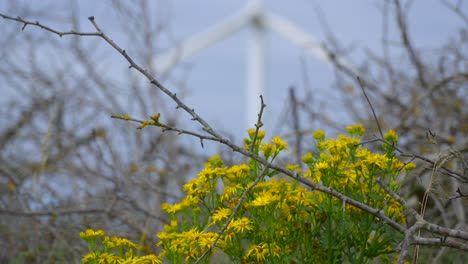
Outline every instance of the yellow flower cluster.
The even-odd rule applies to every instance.
[[[271,143],[263,143],[262,140],[265,136],[265,131],[259,131],[255,144],[254,151],[258,153],[259,149],[263,154],[266,159],[275,159],[276,157],[281,151],[288,150],[288,144],[284,140],[277,136],[273,138]],[[250,139],[244,139],[244,149],[250,149],[253,143],[254,136],[255,134],[255,130],[249,128],[248,132]]]
[[[161,253],[157,259],[162,258],[172,263],[193,262],[212,246],[217,238],[221,229],[225,230],[209,255],[222,251],[231,262],[257,263],[272,262],[299,262],[306,260],[311,263],[320,262],[332,258],[341,259],[347,255],[349,262],[359,262],[364,258],[371,260],[384,252],[389,252],[388,246],[395,238],[393,231],[375,217],[339,200],[300,185],[295,181],[282,178],[273,178],[276,172],[268,171],[266,175],[257,185],[253,187],[229,224],[227,220],[231,217],[243,194],[259,176],[263,166],[253,159],[247,163],[230,166],[226,166],[219,156],[211,157],[196,177],[182,187],[186,195],[178,204],[163,203],[161,207],[169,216],[171,223],[165,226],[164,232],[157,233]],[[366,132],[360,124],[347,127],[349,136],[341,135],[336,138],[328,139],[323,131],[318,130],[313,135],[317,142],[318,153],[310,152],[303,156],[304,167],[298,164],[287,164],[286,169],[295,173],[299,177],[307,178],[318,184],[330,187],[354,199],[379,209],[391,218],[399,222],[404,222],[403,207],[376,183],[379,178],[395,191],[399,188],[396,179],[404,167],[409,171],[414,168],[413,164],[403,164],[393,156],[391,146],[387,146],[385,154],[374,153],[362,146],[359,138]],[[248,131],[249,138],[244,140],[246,149],[252,149],[254,153],[272,161],[283,151],[288,150],[288,144],[279,137],[274,137],[270,143],[263,142],[266,133],[252,129]],[[138,246],[127,240],[105,237],[104,245],[115,247],[119,245],[131,249],[138,250]],[[85,231],[82,238],[104,237],[104,232]],[[396,142],[398,137],[390,131],[386,140]],[[85,256],[90,259],[104,257],[92,255],[93,252]],[[368,239],[375,236],[380,239]]]
[[[93,240],[97,238],[98,237],[104,237],[106,231],[100,230],[95,231],[91,229],[88,229],[84,232],[80,232],[80,237],[85,240]]]
[[[162,232],[157,234],[157,236],[160,240],[157,244],[158,246],[162,246],[166,249],[160,255],[169,258],[172,256],[177,255],[184,256],[183,261],[187,262],[196,260],[204,251],[209,248],[216,238],[217,234],[213,232],[202,232],[195,228],[190,229],[190,230],[178,233],[176,232]],[[182,258],[178,257],[178,262],[182,262]]]
[[[297,249],[304,240],[315,241],[314,247],[320,247],[319,237],[304,233],[304,226],[318,225],[330,219],[325,204],[341,207],[340,201],[327,198],[324,194],[304,188],[293,181],[273,178],[261,182],[254,187],[238,213],[241,217],[236,218],[231,222],[216,246],[220,250],[240,254],[238,260],[263,262],[267,259],[279,259],[281,255],[288,254]],[[158,234],[160,241],[158,245],[163,246],[163,256],[184,255],[188,259],[194,259],[205,251],[209,244],[200,242],[201,236],[212,243],[214,239],[214,230],[223,228],[242,194],[255,179],[256,162],[225,167],[219,156],[211,158],[197,177],[186,184],[182,189],[188,194],[181,202],[171,205],[165,203],[162,207],[174,220],[181,216],[185,223],[198,223],[197,229],[184,230],[183,226],[172,225],[167,227],[166,231]],[[360,124],[347,127],[350,136],[341,135],[334,139],[326,139],[325,133],[320,130],[312,134],[317,141],[318,154],[307,153],[302,159],[309,169],[302,172],[299,164],[287,164],[287,169],[313,181],[333,188],[349,196],[375,207],[381,208],[392,218],[400,222],[404,221],[401,205],[392,199],[376,182],[377,174],[386,175],[385,181],[393,188],[397,188],[396,177],[404,165],[394,157],[383,154],[373,153],[360,145],[359,137],[363,135],[364,129]],[[265,133],[261,132],[257,135],[256,150],[267,159],[273,160],[280,152],[288,149],[288,145],[279,137],[273,138],[271,143],[262,143]],[[362,211],[347,205],[342,217],[360,219],[363,215]],[[249,130],[249,139],[246,139],[246,148],[250,148],[256,130]],[[250,247],[239,247],[241,241],[250,241]],[[279,245],[287,246],[288,250],[278,250]],[[203,208],[201,212],[194,212],[192,208]],[[206,229],[211,227],[211,231],[197,231]],[[374,224],[375,218],[369,219]],[[298,235],[302,240],[297,240]]]
[[[161,259],[153,254],[142,256],[130,256],[123,258],[115,254],[111,253],[102,253],[92,252],[85,255],[82,259],[82,263],[117,264],[162,264]]]
[[[401,205],[391,200],[384,190],[377,183],[377,176],[382,175],[386,176],[382,179],[391,188],[396,192],[399,185],[396,182],[397,177],[404,166],[408,172],[414,168],[414,164],[410,163],[405,166],[402,162],[392,155],[392,150],[384,154],[374,153],[361,146],[359,138],[365,131],[361,124],[346,127],[350,136],[340,135],[336,138],[325,139],[325,134],[320,130],[314,133],[317,143],[317,147],[320,151],[318,157],[308,153],[302,157],[302,161],[308,165],[309,170],[305,172],[303,176],[310,179],[315,182],[335,189],[349,196],[374,206],[381,207],[388,211],[393,218],[400,222],[404,222],[403,209]],[[385,136],[386,140],[395,143],[399,140],[394,130],[390,130]],[[386,198],[378,201],[370,198],[371,194]]]
[[[100,249],[96,248],[82,258],[82,263],[123,264],[162,264],[162,260],[157,256],[153,254],[143,256],[139,256],[134,252],[141,250],[141,246],[125,238],[105,236],[105,232],[102,230],[95,231],[89,228],[86,232],[80,232],[80,237],[92,246],[101,245],[104,247]]]

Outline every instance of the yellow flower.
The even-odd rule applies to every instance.
[[[256,130],[257,129],[251,128],[249,129],[248,130],[248,134],[250,139],[253,140]],[[263,131],[259,130],[257,136],[257,140],[261,141],[265,136],[266,135],[265,131]]]
[[[246,257],[248,257],[252,256],[256,258],[257,262],[262,262],[266,260],[266,258],[269,254],[268,244],[267,244],[263,242],[258,245],[252,245],[248,251],[246,255]]]
[[[14,182],[10,181],[9,181],[7,185],[8,189],[12,192],[14,192],[16,190],[16,186]]]
[[[279,197],[275,196],[273,196],[271,192],[262,192],[260,193],[259,193],[255,200],[253,200],[250,204],[251,206],[258,207],[265,206],[279,199]]]
[[[196,178],[189,181],[189,182],[184,185],[183,186],[183,191],[188,192],[186,193],[190,194],[196,193],[198,183],[198,179]]]
[[[105,253],[101,253],[98,258],[98,263],[118,263],[114,257],[113,259],[114,255],[113,254]],[[120,259],[120,257],[116,257],[119,259]]]
[[[188,231],[182,233],[182,237],[183,235],[187,240],[191,241],[195,241],[199,239],[202,233],[203,232],[198,231],[198,229],[196,226]]]
[[[317,130],[313,133],[314,140],[315,139],[319,141],[323,140],[325,139],[325,135],[324,131],[323,131],[319,129]]]
[[[416,164],[412,163],[408,163],[407,165],[406,163],[405,169],[407,172],[411,171],[416,168]]]
[[[365,130],[362,124],[358,123],[358,124],[350,126],[347,126],[346,128],[348,132],[351,136],[355,136],[360,137],[365,133]]]
[[[205,233],[201,233],[200,236],[198,244],[202,247],[206,247],[207,248],[211,246],[217,237],[218,236],[217,233],[211,232],[207,232]]]
[[[98,253],[92,252],[91,252],[87,254],[81,259],[82,263],[85,263],[94,261],[98,260],[99,256]]]
[[[156,236],[161,240],[155,245],[160,246],[164,244],[169,242],[168,241],[172,240],[176,235],[176,233],[159,232]],[[165,229],[167,226],[166,224]]]
[[[168,210],[171,206],[169,203],[165,202],[166,203],[161,204],[161,209],[164,211]]]
[[[304,178],[308,178],[312,177],[312,171],[309,169],[307,169],[305,173],[303,175]]]
[[[193,207],[194,210],[197,207],[199,199],[196,196],[188,194],[186,197],[184,197],[180,204],[181,204],[181,206],[185,208],[192,207]]]
[[[293,172],[297,172],[299,174],[303,173],[302,172],[302,171],[298,164],[287,164],[286,167],[286,169]]]
[[[350,169],[349,170],[345,170],[344,173],[346,177],[346,180],[352,185],[350,186],[354,186],[359,183],[358,180],[356,172],[356,170]]]
[[[391,161],[392,166],[391,169],[392,171],[397,172],[405,166],[402,162],[395,157],[393,157]],[[410,167],[411,169],[411,164]]]
[[[241,164],[239,165],[235,165],[229,168],[226,174],[229,179],[234,181],[245,178],[249,173],[250,169],[249,165],[245,164]]]
[[[379,154],[372,154],[368,155],[366,160],[367,164],[372,165],[374,165],[380,168],[385,168],[387,161],[388,163],[388,158]]]
[[[221,167],[224,163],[223,159],[222,161],[219,155],[214,155],[214,156],[208,159],[208,161],[213,167],[217,168]]]
[[[341,135],[339,135],[339,139],[329,139],[318,143],[317,146],[318,148],[322,150],[326,149],[330,151],[330,153],[335,154],[340,151],[342,151],[346,148],[347,142],[349,139],[348,137]]]
[[[284,150],[288,150],[288,144],[281,139],[281,138],[277,136],[273,138],[272,141],[277,149],[280,151]]]
[[[84,232],[80,232],[80,237],[83,239],[93,239],[97,237],[102,237],[106,234],[105,233],[103,230],[99,230],[95,231],[91,229],[88,229]]]
[[[384,135],[384,139],[392,144],[397,144],[398,140],[398,136],[396,132],[394,131],[396,130],[391,129],[385,134]]]
[[[302,157],[302,161],[307,164],[309,164],[313,162],[314,160],[313,154],[309,152],[307,153]]]
[[[451,135],[449,136],[448,136],[446,140],[447,140],[447,143],[451,145],[452,144],[455,142],[455,137]]]
[[[230,230],[226,230],[223,234],[223,235],[222,239],[219,240],[217,246],[221,248],[225,248],[232,245],[233,240],[236,234],[234,231]]]
[[[317,171],[324,171],[328,169],[329,168],[329,164],[326,162],[320,161],[322,162],[317,162],[315,165],[314,169]]]
[[[405,221],[405,217],[402,212],[403,210],[403,206],[396,202],[391,202],[386,209],[386,214],[390,217],[401,223]]]
[[[309,207],[312,205],[316,204],[314,200],[312,198],[312,193],[307,190],[306,188],[298,187],[294,187],[294,190],[287,192],[291,195],[288,195],[287,200],[297,205]]]
[[[219,208],[213,213],[212,218],[212,223],[215,224],[223,220],[224,219],[226,219],[231,215],[232,211],[230,208]]]
[[[148,255],[142,256],[135,260],[135,263],[142,264],[162,264],[162,262],[158,257],[153,254]]]
[[[117,236],[114,236],[110,237],[105,237],[103,243],[106,247],[111,248],[123,247],[128,246],[126,247],[138,249],[140,248],[140,246],[133,242],[125,238],[115,237]]]
[[[178,253],[182,253],[184,252],[184,248],[187,247],[186,240],[179,237],[171,241],[169,248],[169,249]]]
[[[272,246],[271,244],[272,252],[269,254],[275,257],[279,257],[278,258],[280,257],[280,253],[282,252],[281,246],[280,248],[277,244],[276,246],[276,242],[275,244],[274,242]]]
[[[371,153],[368,149],[364,148],[359,148],[356,152],[356,156],[360,158],[363,158],[371,154]]]
[[[271,144],[263,144],[261,148],[262,152],[263,150],[264,156],[267,160],[270,156],[272,156],[273,153],[276,152],[276,147]]]
[[[224,187],[223,192],[220,197],[221,201],[223,201],[227,200],[238,193],[241,189],[242,191],[242,187],[240,184],[232,183]]]
[[[266,133],[265,131],[259,131],[257,137],[258,140],[260,141],[265,137]]]
[[[177,203],[173,205],[171,205],[167,203],[163,203],[161,206],[161,209],[167,213],[176,213],[182,210],[183,208],[183,204],[181,203]]]
[[[229,224],[228,228],[229,230],[233,230],[238,233],[241,233],[245,231],[243,230],[249,230],[249,231],[253,230],[253,227],[251,226],[252,222],[249,218],[245,217],[242,217],[242,218],[234,220]]]
[[[248,134],[251,139],[253,139],[254,135],[256,131],[256,129],[254,128],[249,128],[247,131]]]

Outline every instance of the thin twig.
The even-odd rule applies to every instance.
[[[290,87],[289,92],[290,96],[291,106],[292,112],[293,126],[295,137],[295,145],[296,163],[299,164],[301,163],[301,159],[302,151],[301,147],[302,145],[302,135],[300,127],[299,108],[298,100],[297,100],[294,87]]]
[[[424,77],[425,67],[422,62],[414,48],[413,44],[412,44],[409,36],[406,22],[406,18],[400,4],[400,0],[394,0],[394,3],[396,11],[396,17],[398,24],[401,39],[405,48],[408,53],[411,62],[414,66],[417,72],[418,80],[422,88],[427,88],[427,83]]]
[[[37,21],[34,22],[30,21],[24,19],[19,16],[15,17],[8,16],[0,13],[0,16],[5,19],[16,21],[23,24],[22,30],[25,30],[26,26],[31,25],[36,26],[45,30],[53,33],[59,36],[60,37],[67,35],[90,36],[99,36],[101,35],[97,32],[78,32],[73,30],[67,31],[58,31],[42,24]]]
[[[263,96],[261,95],[260,94],[261,105],[259,113],[257,122],[255,126],[256,130],[253,138],[251,147],[250,148],[250,152],[253,153],[256,143],[256,142],[260,128],[263,126],[262,117],[264,109],[266,106],[266,104],[264,104]]]
[[[451,10],[456,14],[468,25],[468,15],[463,13],[461,5],[462,2],[459,2],[459,5],[455,5],[446,0],[440,0],[447,8]]]
[[[357,79],[359,83],[361,89],[370,107],[375,120],[381,137],[382,139],[384,138],[383,133],[381,128],[380,123],[375,112],[375,110],[366,92],[364,87],[365,85],[362,79],[358,76]]]

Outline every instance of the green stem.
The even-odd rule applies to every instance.
[[[328,196],[328,207],[327,226],[327,236],[328,256],[328,263],[332,264],[333,263],[333,259],[332,240],[333,236],[331,235],[333,234],[332,229],[332,223],[333,213],[332,215],[333,210],[332,201],[332,197],[330,196]]]

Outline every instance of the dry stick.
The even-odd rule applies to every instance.
[[[437,247],[443,246],[461,250],[466,251],[468,252],[468,244],[456,240],[443,237],[444,238],[431,238],[419,237],[415,237],[413,238],[413,242],[412,244],[420,245],[424,245],[433,247],[434,246],[439,246]]]
[[[263,96],[261,95],[260,94],[261,106],[260,111],[258,115],[258,119],[256,124],[255,125],[256,129],[253,140],[252,139],[252,144],[250,148],[250,152],[253,153],[254,153],[254,149],[256,144],[257,137],[259,132],[259,129],[263,126],[263,122],[261,121],[264,109],[266,106],[266,104],[264,104]]]
[[[11,20],[16,21],[23,24],[22,30],[24,30],[25,29],[27,25],[31,25],[36,26],[45,30],[53,33],[61,37],[67,35],[90,36],[100,36],[102,35],[98,32],[77,32],[73,30],[66,32],[62,32],[55,30],[36,21],[35,22],[29,21],[23,19],[19,16],[15,17],[8,16],[3,14],[0,14],[2,18]]]
[[[362,79],[358,76],[357,79],[359,83],[361,89],[366,99],[369,106],[370,107],[375,120],[378,127],[379,132],[382,139],[384,138],[383,133],[381,128],[380,123],[378,119],[373,106],[368,97],[366,92],[364,88],[365,85]]]
[[[418,222],[415,224],[406,231],[405,232],[405,237],[403,241],[399,257],[397,261],[397,264],[403,264],[405,258],[408,253],[409,250],[408,250],[410,243],[411,240],[414,235],[421,227],[421,223]]]
[[[184,134],[193,136],[198,138],[202,140],[219,141],[219,138],[207,135],[205,135],[191,131],[169,126],[161,123],[157,124],[155,123],[151,123],[147,125],[150,126],[156,126],[161,128],[163,132],[168,131],[173,131],[180,135],[180,134]],[[124,116],[111,115],[111,118],[117,119],[134,122],[141,124],[148,121],[133,118],[123,117]]]
[[[394,0],[394,3],[396,11],[396,17],[400,33],[400,36],[404,46],[408,53],[411,62],[416,69],[419,83],[423,88],[427,87],[427,83],[424,77],[424,66],[417,54],[410,39],[407,29],[406,18],[403,13],[403,11],[400,4],[400,0]]]
[[[59,36],[68,35],[91,36],[97,36],[102,38],[107,42],[115,49],[124,56],[130,64],[130,68],[134,68],[143,74],[153,84],[173,99],[177,104],[177,108],[182,108],[192,116],[192,119],[202,124],[204,130],[212,135],[209,139],[216,141],[231,148],[233,151],[238,152],[259,162],[265,166],[265,169],[270,168],[294,179],[313,189],[330,195],[371,214],[377,217],[399,232],[404,233],[407,229],[384,214],[378,209],[373,208],[365,204],[350,198],[336,191],[332,188],[319,185],[302,178],[297,178],[294,173],[282,167],[272,164],[265,159],[238,146],[218,134],[200,117],[190,108],[177,98],[176,94],[171,92],[156,80],[145,70],[135,63],[131,57],[122,49],[111,40],[107,35],[103,33],[94,21],[94,17],[89,17],[89,19],[99,32],[97,33],[82,33],[73,31],[67,32],[59,32],[42,25],[37,22],[29,22],[19,18],[14,18],[0,14],[1,17],[23,23],[26,25],[34,25],[59,35]],[[468,236],[466,232],[440,227],[436,225],[427,223],[428,230],[436,232],[437,231],[447,236],[458,236],[468,240]],[[456,247],[456,243],[453,243],[454,247],[464,250],[467,247],[462,244]],[[164,125],[165,129],[178,131],[181,130]]]
[[[462,2],[459,1],[457,5],[453,4],[446,0],[440,0],[447,8],[451,10],[456,14],[468,25],[468,16],[462,12]]]
[[[295,137],[296,137],[295,147],[296,155],[296,162],[297,164],[301,164],[301,160],[302,148],[301,150],[302,142],[302,135],[300,130],[299,109],[298,101],[295,94],[295,90],[294,87],[290,87],[289,91],[292,110],[293,125]]]
[[[255,187],[263,178],[269,168],[268,166],[265,166],[258,176],[257,177],[255,181],[245,190],[240,199],[226,223],[222,230],[219,232],[217,237],[215,240],[207,250],[199,257],[195,263],[195,264],[198,263],[213,249],[220,238],[224,233],[233,219],[235,215],[239,210],[242,204],[253,187]]]

